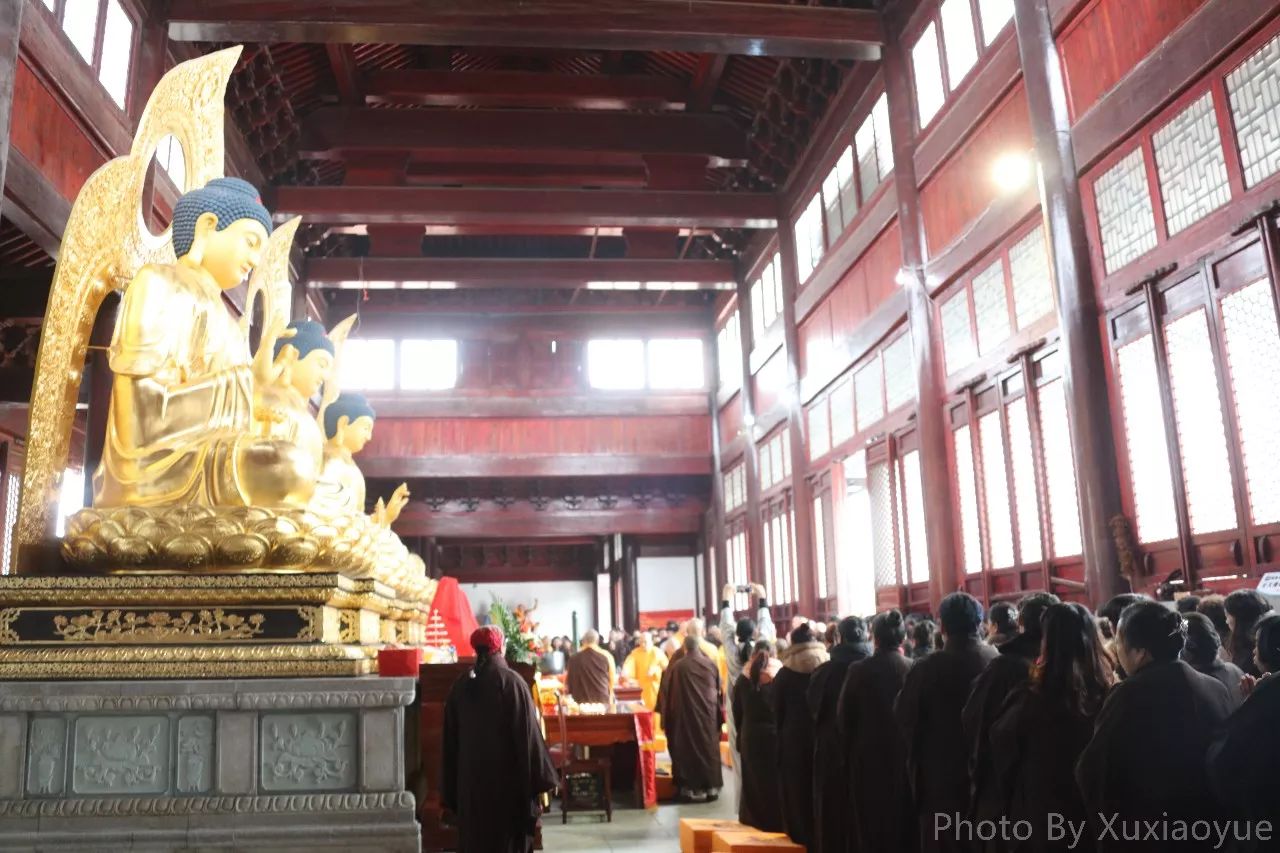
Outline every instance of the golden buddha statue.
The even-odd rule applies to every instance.
[[[103,460],[94,477],[94,506],[305,506],[311,497],[319,470],[314,448],[285,439],[265,437],[255,427],[255,391],[286,383],[292,366],[300,378],[316,371],[315,365],[301,366],[276,344],[284,331],[275,321],[265,331],[257,356],[250,358],[247,337],[222,300],[222,292],[240,284],[260,261],[270,233],[270,217],[251,184],[234,178],[220,178],[179,198],[174,211],[173,242],[177,263],[144,265],[126,288],[110,349],[109,363],[114,375]]]

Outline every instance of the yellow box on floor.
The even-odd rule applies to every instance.
[[[681,853],[709,853],[712,849],[712,835],[718,831],[746,831],[750,829],[737,821],[709,819],[683,818],[680,822],[680,831]]]
[[[752,851],[792,851],[792,853],[805,853],[805,848],[793,842],[784,834],[748,830],[744,831],[717,831],[712,834],[711,853],[752,853]]]

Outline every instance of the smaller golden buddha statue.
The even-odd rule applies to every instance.
[[[279,380],[260,390],[257,411],[259,427],[265,437],[286,441],[309,453],[313,457],[314,471],[319,472],[323,464],[325,437],[320,425],[311,409],[311,401],[331,378],[335,367],[335,345],[319,322],[305,320],[291,323],[275,343],[275,364],[280,373]]]

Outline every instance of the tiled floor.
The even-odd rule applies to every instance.
[[[544,816],[543,849],[552,853],[563,851],[593,851],[597,853],[679,853],[679,822],[682,817],[721,819],[734,819],[736,797],[731,773],[726,769],[725,776],[726,787],[717,801],[709,804],[662,804],[653,812],[632,808],[615,808],[612,823],[607,823],[592,815],[571,815],[569,825],[561,825],[559,812]]]

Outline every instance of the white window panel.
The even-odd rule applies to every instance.
[[[831,422],[831,441],[833,446],[837,446],[853,437],[855,433],[854,400],[853,383],[851,377],[846,377],[832,387],[829,397],[829,402]]]
[[[67,521],[71,515],[85,507],[84,493],[84,474],[82,469],[72,468],[66,468],[59,484],[59,492],[55,530],[55,534],[60,537],[65,535]],[[7,528],[6,536],[12,536],[14,532],[12,528]],[[8,570],[7,563],[4,570]]]
[[[756,280],[750,287],[750,299],[752,312],[753,340],[753,346],[758,345],[763,337],[767,327],[764,311],[764,289],[763,278]]]
[[[1008,23],[1012,20],[1014,13],[1014,0],[977,0],[985,44],[989,46],[1000,34]]]
[[[892,143],[889,128],[889,117],[886,94],[882,94],[875,103],[872,110],[872,117],[874,128],[878,169],[880,179],[884,180],[893,169],[894,159]]]
[[[1075,469],[1072,455],[1063,379],[1057,379],[1038,388],[1043,459],[1048,491],[1048,511],[1051,527],[1051,543],[1054,558],[1060,558],[1078,555],[1082,552],[1082,540]]]
[[[816,267],[822,256],[824,247],[822,229],[822,201],[821,194],[815,194],[798,219],[794,227],[794,235],[796,250],[799,281],[804,282]]]
[[[774,482],[769,445],[767,443],[759,448],[758,471],[759,479],[762,491],[772,486]]]
[[[770,266],[771,272],[770,284],[773,297],[773,317],[781,317],[784,309],[783,302],[782,267],[780,253],[776,253]]]
[[[941,64],[935,23],[930,23],[925,29],[911,51],[919,124],[921,128],[926,127],[941,108],[945,100],[945,91],[943,85]]]
[[[588,341],[587,351],[588,375],[591,387],[603,390],[639,390],[645,388],[645,342],[638,339],[594,339]]]
[[[855,158],[853,146],[849,145],[845,147],[836,163],[835,170],[838,176],[840,200],[843,222],[842,232],[851,223],[859,208],[854,164]],[[831,239],[833,243],[837,235],[833,235]]]
[[[809,441],[809,460],[816,460],[826,454],[831,449],[830,423],[829,425],[827,398],[822,398],[809,409],[807,414]]]
[[[1121,395],[1122,412],[1135,506],[1135,520],[1139,542],[1147,543],[1174,539],[1178,533],[1173,497],[1172,479],[1167,452],[1168,442],[1163,416],[1153,339],[1149,332],[1117,350],[1118,377]]]
[[[648,388],[655,390],[697,390],[705,387],[703,356],[703,341],[695,338],[659,338],[648,341]]]
[[[829,587],[825,524],[824,519],[823,500],[821,496],[813,497],[812,506],[812,511],[814,522],[814,537],[817,595],[819,599],[825,599],[829,597]]]
[[[134,26],[118,0],[107,0],[99,80],[105,89],[119,107],[125,109],[130,75]]]
[[[1009,403],[1006,409],[1007,423],[1009,434],[1010,456],[1014,485],[1014,503],[1018,528],[1018,539],[1021,565],[1040,562],[1043,555],[1041,541],[1040,514],[1036,488],[1033,450],[1026,396]]]
[[[1001,414],[997,409],[981,417],[978,422],[983,487],[986,509],[986,526],[992,570],[1014,566],[1013,536],[1006,463],[1003,442],[1003,427]]]
[[[1226,81],[1246,187],[1251,188],[1280,170],[1280,36],[1276,36],[1257,50],[1227,76]]]
[[[980,353],[986,355],[998,348],[1011,335],[1011,329],[1002,260],[998,260],[973,278],[972,287]]]
[[[977,62],[978,48],[973,16],[969,0],[943,0],[941,7],[941,18],[944,48],[946,53],[948,76],[951,89],[956,89]]]
[[[1052,312],[1054,307],[1053,284],[1043,226],[1037,226],[1034,230],[1010,248],[1009,255],[1016,320],[1019,330],[1023,329]]]
[[[1098,177],[1094,184],[1095,202],[1106,270],[1109,274],[1123,267],[1155,247],[1157,242],[1154,215],[1145,165],[1143,150],[1140,146]]]
[[[879,358],[874,358],[854,374],[858,430],[863,431],[882,419],[885,414],[883,392],[882,370]]]
[[[941,305],[940,312],[946,372],[952,374],[973,362],[977,356],[970,319],[967,289],[960,288]]]
[[[916,384],[910,334],[906,332],[884,348],[882,354],[887,403],[885,408],[891,412],[915,400]]]
[[[11,470],[5,474],[6,492],[5,490],[4,527],[0,534],[0,538],[3,542],[3,561],[0,565],[0,574],[12,572],[12,562],[14,533],[16,524],[20,499],[21,481],[21,475]]]
[[[396,378],[395,372],[396,342],[390,339],[348,339],[344,345],[340,358],[340,383],[342,388],[349,390],[381,391],[394,389]]]
[[[1221,306],[1225,330],[1226,358],[1241,446],[1251,517],[1254,524],[1270,524],[1280,522],[1280,466],[1275,465],[1280,456],[1280,397],[1274,391],[1280,387],[1280,338],[1270,282],[1265,278],[1234,292],[1222,299]]]
[[[957,485],[961,514],[962,554],[965,574],[976,574],[982,571],[982,552],[977,497],[976,477],[970,428],[966,425],[955,430],[954,437],[956,459]]]
[[[876,588],[893,586],[897,584],[897,567],[895,519],[891,473],[888,461],[867,466],[867,486],[870,498],[874,575]]]
[[[903,455],[903,485],[905,493],[905,516],[911,583],[923,583],[928,581],[930,577],[925,519],[922,476],[919,452],[913,450]]]
[[[71,42],[86,63],[93,63],[99,11],[99,0],[67,0],[64,10],[63,29]]]
[[[1174,414],[1182,463],[1191,532],[1197,534],[1233,529],[1238,524],[1224,421],[1206,310],[1199,308],[1169,323],[1164,329]]]
[[[458,374],[458,349],[456,340],[429,340],[407,339],[400,343],[400,388],[404,390],[443,390],[455,387]]]
[[[1154,134],[1153,145],[1167,226],[1170,235],[1177,234],[1229,201],[1230,192],[1224,151],[1211,92],[1207,92]]]

